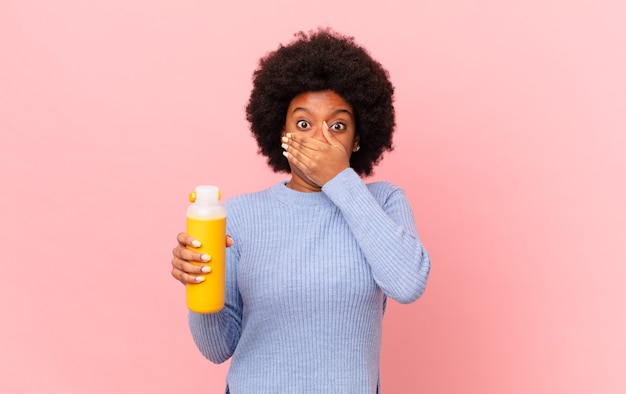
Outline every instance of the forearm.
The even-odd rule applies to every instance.
[[[239,338],[240,332],[240,325],[227,306],[222,311],[212,314],[200,314],[189,311],[189,325],[192,336],[196,345],[200,351],[206,358],[215,363],[221,363],[230,358],[235,348]]]
[[[408,303],[418,299],[425,289],[430,267],[430,260],[427,252],[419,239],[410,207],[402,191],[398,188],[390,194],[384,202],[378,202],[355,172],[349,169],[339,174],[325,185],[323,190],[341,211],[369,264],[375,281],[385,294],[401,303]]]

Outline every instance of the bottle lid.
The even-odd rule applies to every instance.
[[[210,185],[201,185],[196,187],[195,192],[190,193],[189,198],[190,201],[202,204],[217,204],[221,197],[221,193],[218,187]]]

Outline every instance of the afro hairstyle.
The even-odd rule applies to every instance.
[[[393,150],[392,135],[395,128],[394,89],[387,72],[365,49],[354,42],[354,38],[342,35],[328,28],[305,33],[300,31],[288,45],[280,45],[277,50],[270,52],[259,61],[259,66],[253,73],[253,86],[246,109],[246,116],[259,148],[259,153],[267,157],[267,163],[274,172],[291,172],[287,159],[283,156],[280,139],[285,126],[287,110],[293,98],[302,93],[308,92],[330,90],[338,94],[353,107],[355,119],[355,130],[360,138],[360,150],[351,155],[350,166],[360,175],[371,175],[374,167],[381,159],[384,152]]]

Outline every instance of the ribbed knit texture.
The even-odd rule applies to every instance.
[[[415,300],[424,292],[430,267],[430,260],[419,239],[410,206],[402,190],[387,182],[365,184],[352,169],[346,169],[329,182],[317,193],[301,193],[290,189],[281,183],[260,192],[234,197],[227,202],[227,230],[236,243],[227,250],[227,291],[225,309],[215,314],[202,315],[190,312],[189,323],[194,340],[204,356],[217,364],[232,357],[227,382],[231,394],[329,394],[376,394],[379,376],[382,322],[386,295],[404,304]]]

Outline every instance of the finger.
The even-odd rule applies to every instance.
[[[323,123],[322,131],[324,136],[330,145],[335,146],[341,146],[341,144],[335,136],[331,133],[327,124],[325,120]]]
[[[301,153],[306,156],[310,156],[318,152],[322,152],[327,149],[329,144],[318,139],[309,137],[299,136],[290,133],[286,133],[283,142],[283,148],[291,153],[292,149]]]
[[[201,246],[201,243],[197,240],[189,235],[185,233],[179,233],[177,237],[179,244],[191,247],[193,247],[197,248]]]
[[[203,264],[191,263],[187,261],[175,258],[172,258],[172,267],[175,269],[191,275],[201,275],[206,274],[211,272],[211,267],[207,264]]]
[[[204,275],[211,273],[211,267],[207,265],[203,265],[193,264],[186,261],[175,258],[172,261],[172,276],[184,284],[189,283],[199,283],[205,281]]]
[[[186,273],[183,271],[173,268],[171,273],[173,277],[179,281],[183,284],[191,284],[200,283],[204,281],[205,280],[204,276],[200,275],[195,275]]]
[[[226,247],[229,247],[233,245],[234,243],[234,241],[232,237],[228,235],[226,235]]]
[[[184,261],[191,261],[196,262],[203,263],[211,261],[211,256],[204,253],[194,252],[196,251],[191,250],[184,246],[178,245],[173,249],[172,254],[177,258]]]
[[[287,150],[283,151],[283,155],[286,157],[290,164],[292,166],[299,169],[304,172],[308,171],[307,170],[307,166],[300,160],[305,160],[309,158],[307,158],[299,151],[291,147]]]
[[[327,149],[329,145],[313,138],[299,137],[295,140],[289,132],[286,136],[288,143],[283,143],[282,147],[285,149],[283,153],[292,164],[304,170],[309,166],[307,164],[321,160],[321,155],[325,154],[323,149]]]

